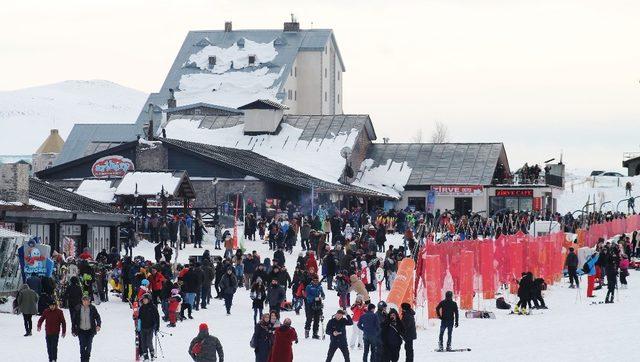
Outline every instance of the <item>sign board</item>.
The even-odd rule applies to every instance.
[[[435,208],[436,196],[436,192],[433,190],[429,190],[427,193],[426,211],[427,213],[431,213],[433,212]]]
[[[533,199],[533,203],[532,207],[534,211],[540,211],[542,208],[542,197],[534,197]]]
[[[92,167],[92,173],[94,177],[104,178],[111,177],[123,177],[126,173],[135,169],[133,162],[129,159],[118,155],[112,155],[103,157],[95,161]]]
[[[437,195],[444,196],[482,196],[483,192],[483,186],[479,185],[464,186],[454,185],[449,186],[445,185],[440,186],[432,186],[431,188]]]
[[[495,195],[495,196],[502,197],[533,197],[533,189],[497,189]]]
[[[81,225],[74,225],[64,224],[66,225],[62,225],[62,234],[65,236],[77,236],[81,235]]]

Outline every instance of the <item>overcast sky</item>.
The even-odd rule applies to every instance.
[[[447,124],[452,142],[504,142],[513,168],[559,156],[561,151],[569,168],[620,170],[623,151],[640,151],[640,1],[533,0],[311,1],[223,1],[113,0],[100,2],[75,0],[42,1],[22,0],[3,3],[0,13],[0,90],[8,90],[72,79],[105,79],[147,92],[158,91],[188,30],[223,29],[224,20],[232,20],[234,28],[280,28],[293,11],[304,28],[333,28],[347,69],[344,79],[344,112],[370,114],[380,139],[385,136],[396,142],[410,141],[421,128],[427,141],[436,121]]]

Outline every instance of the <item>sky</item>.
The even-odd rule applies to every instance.
[[[225,21],[231,20],[235,29],[281,28],[293,12],[304,28],[333,28],[346,68],[343,93],[345,113],[370,113],[380,140],[388,136],[392,142],[409,142],[422,131],[424,141],[429,139],[437,121],[446,124],[451,142],[504,142],[513,170],[525,162],[536,163],[562,155],[567,168],[621,170],[622,152],[640,150],[640,49],[637,38],[640,33],[640,2],[621,0],[479,0],[359,1],[327,0],[261,1],[247,0],[223,1],[113,0],[106,2],[63,0],[52,2],[25,0],[6,2],[0,14],[0,90],[9,90],[73,79],[104,79],[147,92],[158,91],[188,31],[222,29]]]

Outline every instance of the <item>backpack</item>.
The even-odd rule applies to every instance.
[[[191,349],[191,353],[195,356],[198,356],[202,351],[202,340],[201,340],[199,341],[198,341],[193,345]]]

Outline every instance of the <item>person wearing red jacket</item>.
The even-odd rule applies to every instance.
[[[317,262],[315,258],[315,254],[313,251],[309,251],[308,254],[308,258],[306,262],[306,270],[308,270],[312,267],[314,271],[317,271],[318,270],[318,266]]]
[[[83,251],[78,257],[83,260],[93,260],[93,259],[89,250],[90,249],[85,247]]]
[[[357,342],[358,349],[362,349],[364,344],[363,339],[363,334],[362,330],[358,328],[356,324],[359,320],[361,316],[367,312],[367,306],[363,302],[362,296],[358,295],[355,304],[350,307],[352,314],[352,319],[354,323],[352,330],[350,342],[350,348],[353,349]]]
[[[153,303],[157,305],[160,301],[161,292],[163,287],[163,284],[166,280],[162,273],[155,268],[151,268],[151,274],[148,278],[151,287]]]
[[[291,325],[291,318],[286,318],[281,326],[276,329],[274,335],[274,342],[269,359],[269,362],[292,362],[293,358],[292,343],[298,343],[298,339],[296,331]]]
[[[63,312],[58,308],[57,303],[53,298],[48,308],[45,309],[38,321],[37,326],[38,333],[39,331],[40,333],[43,322],[45,322],[45,337],[49,359],[50,362],[54,362],[57,361],[57,355],[59,335],[61,329],[63,339],[66,335],[66,323]]]

